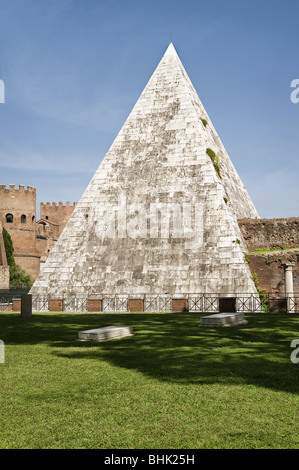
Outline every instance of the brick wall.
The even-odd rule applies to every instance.
[[[40,218],[48,220],[53,223],[59,226],[59,235],[61,234],[71,215],[76,205],[75,202],[72,206],[68,201],[64,206],[62,202],[58,202],[58,206],[55,202],[51,204],[49,202],[45,204],[43,203],[40,204]]]
[[[128,302],[128,308],[130,312],[143,312],[144,310],[144,303],[143,299],[129,299]]]
[[[274,252],[262,255],[254,253],[246,255],[250,261],[249,266],[252,274],[256,273],[260,283],[260,288],[265,291],[276,295],[283,296],[285,295],[284,262],[292,262],[296,265],[293,268],[293,272],[294,292],[299,293],[299,250],[292,250],[290,251],[286,250],[279,252]]]
[[[88,312],[101,312],[102,310],[102,301],[98,299],[88,299]]]
[[[21,299],[13,299],[13,311],[16,312],[21,312]]]
[[[59,299],[55,300],[49,300],[49,311],[52,312],[62,312],[63,310],[63,300]]]
[[[188,300],[186,299],[173,299],[172,302],[172,311],[175,312],[187,312],[188,310]]]
[[[11,236],[15,250],[26,251],[35,251],[35,236],[36,214],[36,189],[30,186],[26,190],[23,185],[19,185],[19,189],[15,188],[15,185],[11,185],[7,189],[5,185],[0,185],[0,220]],[[6,214],[12,214],[13,218],[13,222],[9,224],[6,220]],[[25,219],[21,218],[25,215]]]
[[[247,247],[248,251],[258,248],[279,248],[283,249],[286,247],[295,248],[299,248],[299,218],[292,217],[294,218],[270,219],[240,219],[238,222],[240,228]]]
[[[7,189],[5,185],[0,185],[0,221],[11,236],[14,249],[14,256],[17,264],[21,266],[26,272],[36,278],[39,272],[39,259],[36,252],[36,189],[29,185],[26,190],[24,185],[19,185],[19,188],[15,188],[15,185],[11,185]],[[7,222],[6,217],[7,214],[12,214],[13,218],[13,223]]]
[[[293,270],[294,292],[299,292],[299,218],[294,217],[292,218],[268,219],[239,219],[238,223],[248,250],[249,252],[258,248],[277,249],[281,249],[281,251],[263,253],[248,253],[247,257],[250,261],[249,266],[252,274],[256,274],[259,280],[261,289],[273,294],[281,296],[285,295],[284,263],[291,262],[295,263]]]
[[[34,187],[21,185],[17,189],[12,183],[8,188],[4,185],[0,185],[0,221],[9,233],[12,239],[14,248],[14,255],[17,263],[29,274],[35,279],[40,271],[40,261],[42,257],[42,264],[46,259],[53,247],[74,209],[76,202],[72,207],[68,201],[64,207],[62,201],[57,205],[54,203],[41,204],[41,210],[40,217],[50,222],[36,224],[36,190]],[[13,218],[13,223],[7,222],[6,217],[7,214],[12,214]]]
[[[36,254],[22,254],[14,253],[14,256],[16,264],[20,266],[27,274],[30,274],[35,280],[38,275],[40,271],[40,255]]]

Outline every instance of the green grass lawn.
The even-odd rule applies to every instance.
[[[299,364],[293,364],[290,359],[292,340],[299,338],[299,316],[258,314],[246,316],[249,324],[235,327],[207,329],[199,328],[200,314],[34,314],[32,318],[23,318],[18,314],[0,314],[0,337],[5,343],[5,363],[0,365],[1,386],[0,391],[0,448],[70,448],[133,449],[263,448],[299,448]],[[80,342],[76,339],[80,330],[109,325],[133,325],[134,337],[102,343]]]

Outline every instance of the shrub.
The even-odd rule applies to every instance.
[[[260,298],[262,308],[265,313],[269,313],[270,310],[269,301],[265,300],[267,299],[267,295],[265,291],[260,289],[259,286],[259,279],[256,273],[253,273],[251,277],[255,285],[255,286]]]
[[[203,122],[204,127],[206,127],[208,123],[206,119],[202,118],[201,117],[202,124]]]
[[[19,265],[15,264],[14,266],[10,268],[10,285],[18,287],[19,286],[30,287],[34,284],[34,279],[22,269]]]
[[[219,161],[219,154],[217,154],[216,157],[215,161],[213,163],[215,169],[220,179],[222,179],[220,172]]]
[[[215,154],[215,153],[212,149],[208,148],[206,150],[207,155],[211,158],[213,165],[220,179],[222,179],[220,172],[219,161],[219,154]]]
[[[213,162],[216,160],[216,155],[214,151],[210,148],[207,148],[206,151],[207,155],[210,157]]]

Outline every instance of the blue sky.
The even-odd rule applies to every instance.
[[[229,154],[261,217],[269,218],[299,216],[298,152],[299,134],[299,105],[291,102],[291,81],[299,77],[298,45],[299,41],[299,0],[149,0],[0,0],[0,78],[5,82],[5,103],[0,105],[0,184],[31,185],[37,187],[37,203],[51,201],[78,201],[127,117],[166,49],[171,39],[201,100]]]

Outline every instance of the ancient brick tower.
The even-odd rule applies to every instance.
[[[259,218],[257,212],[213,126],[172,44],[171,43],[128,118],[99,167],[78,204],[31,291],[34,296],[48,295],[57,299],[78,295],[84,298],[103,295],[121,294],[138,298],[145,294],[169,294],[174,297],[192,293],[220,293],[224,296],[229,293],[256,293],[244,255],[246,248],[237,222],[238,218]]]
[[[40,269],[40,256],[36,249],[36,189],[31,186],[26,187],[20,184],[18,189],[13,183],[7,189],[5,184],[0,184],[0,220],[3,226],[9,233],[12,239],[14,248],[14,257],[17,264],[28,273],[36,277]]]

